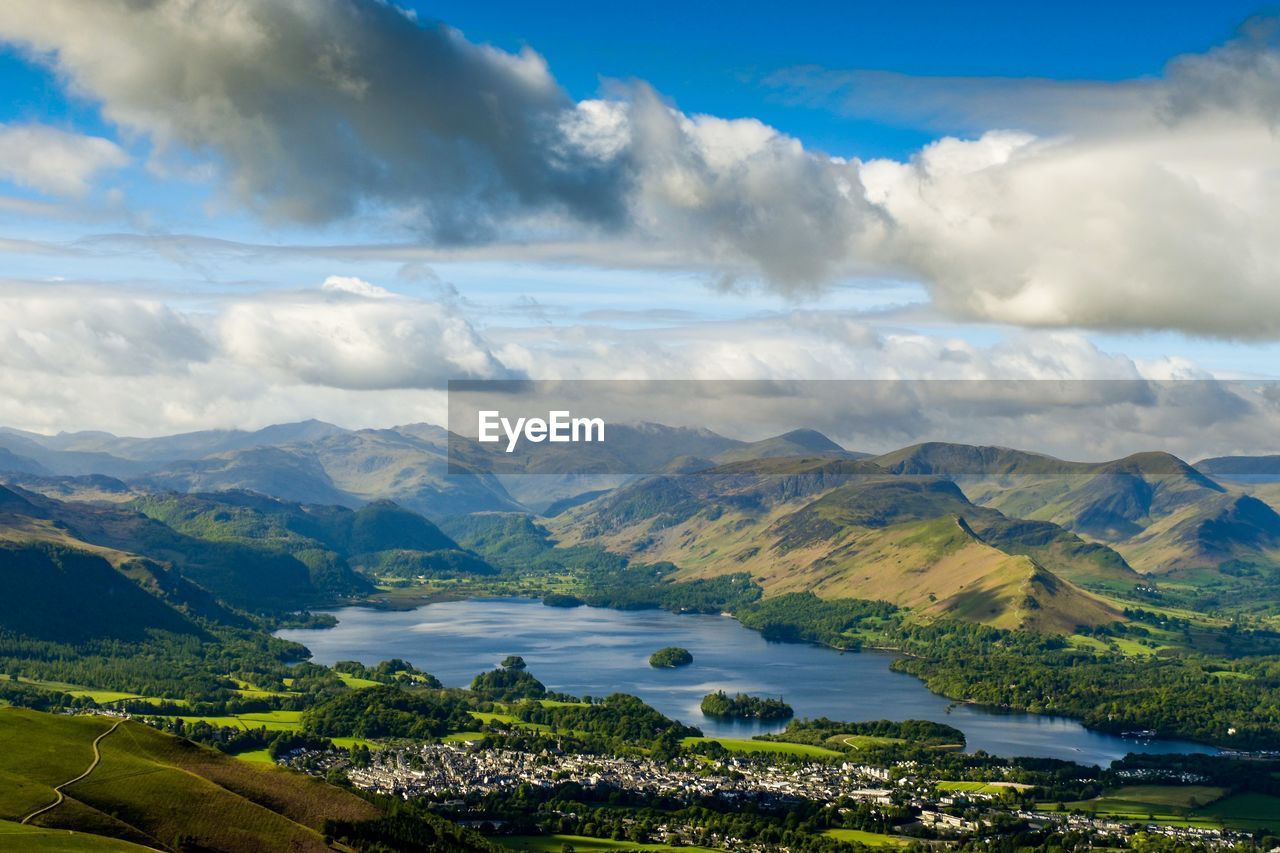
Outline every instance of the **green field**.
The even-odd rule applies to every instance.
[[[937,783],[936,787],[941,791],[962,792],[998,796],[1020,788],[1027,788],[1032,786],[1013,784],[1001,784],[978,781],[950,781],[944,780]]]
[[[904,847],[910,844],[910,840],[897,836],[852,829],[829,829],[822,834],[843,842],[856,843],[872,847]]]
[[[22,683],[44,689],[62,692],[75,697],[88,698],[97,703],[102,704],[114,702],[126,699],[139,699],[146,698],[137,694],[116,691],[102,690],[61,682],[37,680],[19,676],[17,680]]]
[[[349,687],[357,689],[361,689],[380,686],[380,682],[353,676],[347,673],[337,672],[338,677]]]
[[[445,742],[468,742],[481,740],[486,736],[484,732],[474,731],[463,731],[451,733],[442,739]]]
[[[1129,785],[1118,788],[1092,800],[1065,803],[1068,810],[1080,810],[1125,821],[1150,821],[1176,826],[1218,827],[1227,823],[1244,828],[1252,828],[1241,824],[1255,819],[1253,810],[1259,803],[1247,800],[1234,809],[1228,804],[1241,798],[1260,795],[1243,795],[1222,799],[1228,792],[1222,787],[1195,785]],[[1280,806],[1280,798],[1262,798],[1272,802],[1271,809]],[[1215,810],[1233,812],[1230,821]],[[1053,804],[1042,804],[1043,809],[1054,810]],[[1264,817],[1265,812],[1255,816]]]
[[[868,735],[846,734],[838,734],[826,739],[826,742],[837,749],[844,747],[856,750],[876,746],[882,746],[905,743],[906,741],[900,738],[874,736]]]
[[[126,720],[100,742],[101,761],[86,778],[65,787],[66,801],[35,819],[38,827],[58,833],[22,838],[20,849],[45,850],[79,849],[130,850],[129,845],[80,841],[64,830],[110,836],[154,848],[182,835],[203,848],[325,850],[320,830],[326,817],[366,818],[377,814],[372,806],[354,795],[299,774],[234,758]],[[78,776],[92,765],[92,741],[116,722],[105,717],[53,715],[18,709],[0,710],[0,820],[15,821],[56,799],[52,788]]]
[[[1226,797],[1201,808],[1197,814],[1217,819],[1230,828],[1245,830],[1269,829],[1280,832],[1280,797],[1257,793],[1243,793]]]
[[[776,741],[715,737],[688,737],[683,739],[683,745],[688,746],[699,743],[716,742],[729,751],[748,752],[767,752],[814,757],[841,757],[844,753],[822,747],[810,745]]]
[[[568,843],[577,853],[596,853],[600,851],[630,851],[634,850],[661,851],[665,853],[716,853],[712,849],[695,846],[681,846],[677,847],[663,844],[639,844],[634,842],[556,834],[541,836],[514,836],[496,837],[492,840],[513,850],[535,853],[560,853]]]
[[[241,728],[245,730],[265,728],[269,731],[292,731],[301,729],[301,711],[270,711],[237,715],[215,716],[182,716],[176,717],[188,725],[203,721],[210,725],[222,727]]]

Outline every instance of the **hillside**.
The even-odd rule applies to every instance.
[[[1019,525],[993,510],[973,505],[956,484],[943,478],[889,475],[872,463],[803,457],[730,464],[698,475],[653,478],[571,510],[548,523],[552,533],[566,545],[595,544],[644,562],[671,561],[686,580],[747,571],[771,594],[810,591],[827,598],[850,597],[890,601],[928,615],[948,614],[990,625],[1070,632],[1078,624],[1097,625],[1120,618],[1118,613],[1072,581],[1130,589],[1140,578],[1116,555],[1053,525]]]
[[[432,522],[389,501],[375,501],[355,510],[338,506],[304,505],[246,492],[222,492],[210,494],[148,496],[137,500],[130,506],[182,533],[214,541],[285,551],[308,567],[313,583],[333,594],[350,595],[372,592],[372,587],[360,572],[405,574],[488,573],[492,569],[460,547]]]
[[[368,590],[370,584],[349,568],[323,559],[307,562],[305,553],[296,556],[271,545],[215,536],[204,538],[179,531],[130,507],[59,501],[39,495],[0,487],[0,539],[20,543],[50,543],[99,555],[140,584],[174,604],[190,608],[223,621],[235,621],[212,597],[250,611],[293,610],[339,600],[343,596]]]
[[[158,850],[192,849],[226,851],[286,850],[328,850],[321,833],[325,819],[361,820],[377,817],[377,809],[357,796],[312,778],[269,766],[249,763],[165,734],[133,721],[124,721],[100,742],[101,761],[88,777],[65,788],[65,802],[33,819],[35,827],[70,830],[129,842]],[[16,821],[57,799],[53,788],[81,774],[92,763],[93,741],[116,723],[107,717],[65,717],[6,707],[0,711],[0,819]],[[100,849],[121,849],[104,844]]]
[[[93,639],[141,640],[154,630],[201,636],[205,633],[175,608],[151,594],[100,556],[49,544],[22,545],[0,541],[0,628],[33,638],[73,644]]]

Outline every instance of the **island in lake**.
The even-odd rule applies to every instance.
[[[672,646],[660,649],[652,654],[649,659],[650,666],[657,668],[676,668],[689,665],[694,660],[692,655],[686,648]]]
[[[707,716],[725,718],[772,720],[786,719],[794,716],[793,708],[780,699],[762,698],[740,693],[730,698],[723,690],[705,695],[700,706],[702,713]]]

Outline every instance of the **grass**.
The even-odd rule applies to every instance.
[[[441,739],[445,742],[468,742],[481,740],[487,735],[483,732],[477,731],[462,731],[452,733]]]
[[[109,835],[155,848],[183,835],[201,848],[325,850],[320,830],[326,817],[357,819],[375,816],[376,808],[352,794],[306,776],[228,756],[128,720],[101,742],[102,761],[88,777],[65,788],[66,802],[36,819],[43,828]],[[92,760],[91,741],[115,721],[100,717],[69,717],[16,709],[0,710],[0,819],[16,819],[53,800],[52,787],[82,773]],[[21,849],[80,849],[135,850],[124,844],[94,848],[94,840],[75,847],[37,846],[50,837],[32,838],[30,845],[24,837]]]
[[[1241,797],[1260,797],[1264,795],[1239,795],[1222,800],[1228,790],[1220,787],[1199,785],[1130,785],[1123,786],[1091,800],[1064,803],[1068,810],[1080,810],[1123,821],[1152,822],[1173,826],[1219,827],[1227,822],[1218,811],[1224,810],[1224,805]],[[1233,818],[1238,821],[1254,821],[1252,810],[1259,805],[1256,801],[1246,800],[1238,806]],[[1280,808],[1280,798],[1264,798],[1272,809]],[[1053,804],[1042,804],[1041,808],[1056,810]],[[1257,819],[1265,816],[1264,812],[1257,812]],[[1226,811],[1231,811],[1231,806],[1225,806]]]
[[[905,743],[904,739],[888,737],[850,734],[838,734],[827,738],[826,742],[838,749],[842,746],[856,750],[876,746],[882,746]]]
[[[301,711],[281,711],[276,711],[249,713],[238,715],[210,716],[177,716],[188,726],[202,721],[214,726],[240,728],[246,730],[265,728],[269,731],[292,731],[301,729]]]
[[[775,741],[704,736],[683,738],[683,745],[688,746],[700,743],[717,742],[727,750],[739,752],[765,752],[824,758],[831,757],[843,757],[843,752],[812,745]]]
[[[99,704],[104,704],[127,699],[141,699],[146,698],[137,694],[117,691],[101,690],[62,682],[37,680],[19,676],[18,681],[22,683],[44,689],[66,693],[75,697],[86,697]]]
[[[598,853],[598,851],[630,851],[634,850],[663,851],[667,853],[715,853],[709,848],[694,846],[681,846],[677,847],[663,844],[643,844],[627,841],[619,841],[572,835],[555,834],[539,836],[501,836],[490,839],[510,849],[532,853],[560,853],[565,844],[571,845],[573,849],[579,853]]]
[[[289,696],[298,694],[285,691],[279,691],[263,689],[241,679],[233,679],[237,685],[237,693],[242,696],[254,698],[279,697]]]
[[[262,764],[275,764],[270,755],[269,750],[265,749],[260,749],[235,754],[235,757],[241,760]]]
[[[943,781],[937,782],[938,791],[958,792],[999,796],[1012,790],[1031,787],[1033,786],[1014,783],[992,783],[980,781]]]
[[[67,830],[57,830],[7,821],[0,821],[0,849],[22,850],[31,853],[106,853],[141,853],[152,849],[114,838]]]
[[[825,831],[823,835],[842,842],[855,843],[873,847],[904,847],[912,843],[907,839],[890,835],[859,830],[838,828]]]
[[[329,739],[337,746],[346,749],[350,749],[356,745],[372,748],[377,744],[373,741],[356,737],[334,737]]]
[[[356,689],[362,689],[380,686],[379,682],[354,676],[347,673],[338,672],[336,673],[343,683],[349,687]]]
[[[1228,828],[1244,830],[1270,829],[1274,831],[1280,831],[1280,797],[1257,793],[1243,793],[1226,797],[1199,809],[1196,814],[1220,820]]]
[[[102,717],[60,717],[12,708],[0,709],[0,819],[17,819],[56,799],[53,787],[81,773],[92,762],[92,740],[111,726],[112,721]]]

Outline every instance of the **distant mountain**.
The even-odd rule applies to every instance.
[[[45,473],[53,475],[75,475],[98,474],[120,477],[125,477],[146,471],[145,464],[117,457],[108,453],[92,451],[62,450],[45,446],[45,436],[0,427],[0,448],[13,455],[37,464],[40,468],[33,470],[18,468],[32,473]]]
[[[0,447],[0,472],[12,473],[43,474],[48,473],[47,469],[35,460],[18,454],[4,447]]]
[[[810,456],[770,458],[727,464],[695,475],[650,478],[569,510],[547,524],[563,545],[594,544],[645,562],[671,561],[686,579],[747,571],[771,594],[807,591],[823,596],[884,599],[929,615],[951,615],[996,626],[1071,632],[1077,624],[1096,625],[1120,618],[1117,611],[1073,582],[1130,589],[1141,580],[1118,555],[1052,524],[1021,524],[994,510],[972,504],[957,485],[942,477],[889,474],[873,461]]]
[[[362,500],[336,486],[318,459],[310,453],[272,447],[225,452],[200,460],[173,462],[133,480],[148,490],[191,492],[205,492],[229,490],[250,490],[286,500],[308,503],[358,506]]]
[[[1216,480],[1252,483],[1280,483],[1280,455],[1265,455],[1263,456],[1227,456],[1204,459],[1194,465],[1196,470]]]
[[[897,473],[930,473],[955,481],[975,503],[997,509],[1009,517],[1051,522],[1119,552],[1135,570],[1165,575],[1185,570],[1214,570],[1235,560],[1280,566],[1280,553],[1271,554],[1267,531],[1272,523],[1262,511],[1272,509],[1261,501],[1240,505],[1240,497],[1206,474],[1215,471],[1266,470],[1265,456],[1245,462],[1238,457],[1204,461],[1195,467],[1168,453],[1149,452],[1101,463],[1070,462],[1010,449],[937,443],[916,446],[875,458],[875,463]],[[1248,517],[1250,522],[1219,521]],[[1263,500],[1280,497],[1259,493]]]
[[[275,425],[254,431],[232,430],[212,430],[149,438],[120,437],[104,432],[76,432],[45,436],[33,433],[22,433],[28,439],[50,450],[108,454],[122,459],[149,463],[199,459],[218,454],[263,447],[274,447],[311,441],[346,431],[339,427],[317,420],[308,420],[303,422]]]
[[[1166,453],[1145,453],[1103,463],[1074,462],[1011,448],[930,442],[873,457],[847,450],[815,430],[797,430],[749,443],[704,430],[653,424],[610,424],[607,443],[596,445],[523,445],[510,455],[453,438],[441,426],[410,424],[390,429],[347,430],[316,420],[250,431],[217,430],[154,438],[123,438],[95,431],[50,436],[0,429],[0,471],[30,490],[67,501],[122,502],[155,492],[198,493],[245,490],[295,503],[357,508],[383,499],[435,520],[479,512],[537,512],[556,517],[590,505],[596,527],[650,520],[675,525],[703,507],[704,498],[683,493],[687,476],[711,472],[730,489],[718,501],[796,501],[866,474],[939,478],[955,483],[972,506],[998,511],[1010,526],[966,510],[971,530],[998,549],[1012,554],[1042,534],[1054,540],[1032,559],[1066,562],[1066,580],[1112,590],[1129,585],[1128,569],[1161,574],[1280,563],[1270,540],[1271,523],[1257,506],[1238,500],[1246,491],[1271,509],[1280,508],[1280,456],[1208,458],[1194,466]],[[762,477],[771,483],[743,491],[740,480]],[[1075,535],[1071,543],[1059,537],[1063,530]]]

